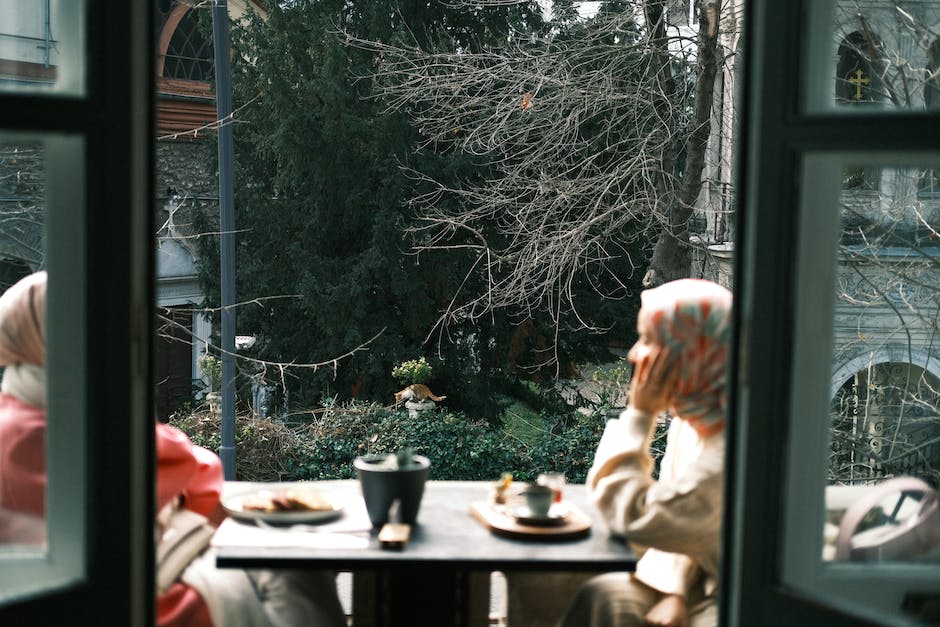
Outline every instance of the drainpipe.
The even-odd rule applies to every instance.
[[[220,217],[221,325],[222,368],[221,441],[220,455],[225,480],[235,480],[235,373],[234,355],[235,351],[235,270],[233,178],[233,141],[231,120],[232,106],[230,57],[230,30],[227,0],[214,0],[212,12],[217,104]]]
[[[48,68],[50,64],[50,51],[52,39],[51,30],[51,0],[45,0],[45,21],[44,44],[44,67]]]

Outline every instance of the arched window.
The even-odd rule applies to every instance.
[[[925,71],[924,95],[925,109],[930,110],[940,109],[940,39],[936,39],[927,50],[927,65]],[[929,169],[924,171],[919,181],[918,193],[923,197],[936,198],[940,197],[940,169]]]
[[[211,80],[213,75],[213,53],[211,37],[207,36],[207,25],[199,23],[200,12],[187,5],[170,0],[163,0],[160,7],[162,25],[159,43],[157,75],[165,78],[207,82]]]
[[[924,99],[926,109],[940,109],[940,39],[936,39],[932,44],[927,51],[927,64],[925,72]]]
[[[877,47],[871,35],[866,36],[857,31],[850,34],[844,39],[839,47],[835,89],[837,105],[855,105],[879,101],[876,75],[873,71],[873,61],[876,57],[876,51]]]
[[[935,411],[940,381],[933,374],[918,366],[899,363],[879,363],[854,374],[838,391],[832,401],[833,420],[829,474],[829,481],[846,484],[863,483],[872,479],[900,475],[916,475],[940,486],[940,430]]]

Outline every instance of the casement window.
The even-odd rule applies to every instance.
[[[873,486],[893,475],[915,475],[938,487],[940,452],[937,448],[938,367],[936,320],[940,280],[937,207],[923,193],[923,177],[940,166],[940,120],[923,95],[930,92],[931,38],[922,36],[940,21],[940,3],[806,1],[793,3],[749,2],[741,153],[741,235],[736,279],[739,345],[726,545],[724,622],[743,625],[845,624],[912,624],[924,618],[940,594],[940,562],[936,556],[862,562],[826,559],[827,516],[834,510],[832,486]]]
[[[0,150],[6,175],[0,185],[3,206],[3,246],[20,247],[15,251],[0,250],[0,257],[29,260],[14,267],[1,263],[5,280],[29,270],[48,269],[46,336],[47,344],[46,531],[26,543],[11,539],[0,544],[0,623],[15,625],[72,624],[144,625],[153,623],[153,493],[150,352],[153,303],[152,218],[152,2],[132,0],[104,6],[80,0],[0,0],[0,60]]]

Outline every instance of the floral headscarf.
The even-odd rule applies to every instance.
[[[27,276],[16,283],[0,296],[0,366],[15,364],[30,364],[44,367],[46,353],[45,338],[46,288],[47,274],[44,270]]]
[[[727,405],[726,398],[726,386],[731,327],[732,293],[716,283],[699,279],[681,279],[641,293],[641,309],[639,314],[644,320],[650,341],[670,349],[671,360],[678,362],[676,397],[672,408],[678,417],[689,422],[702,437],[721,432],[725,423]]]

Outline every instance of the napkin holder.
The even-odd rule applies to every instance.
[[[388,515],[389,522],[383,525],[378,535],[378,540],[382,548],[391,549],[403,549],[406,545],[410,538],[411,526],[412,525],[400,522],[400,500],[395,499],[390,507]]]
[[[404,548],[410,538],[411,528],[410,524],[398,523],[386,523],[381,529],[378,535],[378,539],[382,548],[393,549],[400,549]]]

